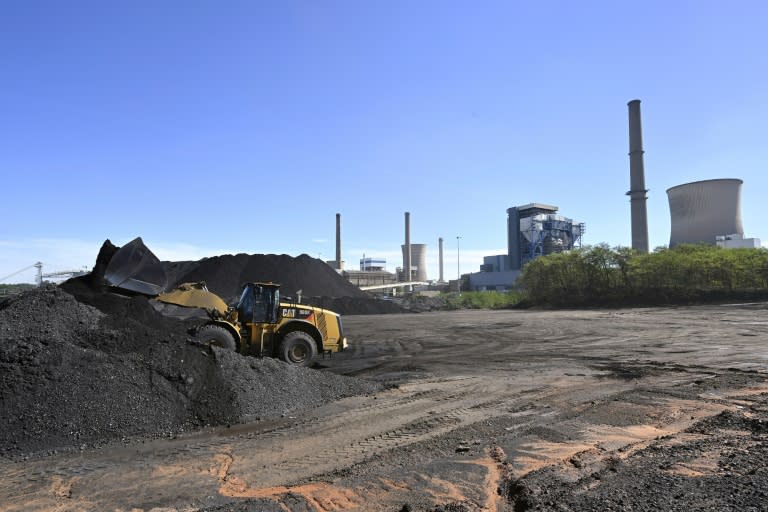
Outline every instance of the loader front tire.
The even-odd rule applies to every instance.
[[[290,364],[309,366],[316,356],[317,351],[314,339],[308,334],[302,331],[294,331],[287,334],[280,343],[277,354],[280,359]]]
[[[197,331],[195,338],[202,343],[209,345],[213,345],[230,350],[236,350],[236,343],[232,334],[223,327],[216,325],[205,325]]]

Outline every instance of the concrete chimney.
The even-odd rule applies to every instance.
[[[403,264],[404,272],[404,276],[405,282],[411,281],[411,255],[410,232],[410,213],[405,211],[405,237],[404,260]]]
[[[646,204],[648,191],[645,187],[644,167],[640,104],[640,100],[628,101],[629,117],[629,146],[630,168],[630,191],[626,194],[630,196],[631,210],[632,248],[642,253],[649,253],[647,215],[647,208]]]
[[[444,282],[444,262],[443,241],[444,243],[442,236],[439,239],[439,282]]]
[[[341,218],[340,213],[336,213],[336,257],[335,261],[337,270],[342,270],[341,244]]]

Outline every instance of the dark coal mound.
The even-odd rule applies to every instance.
[[[244,357],[234,352],[213,347],[219,369],[227,376],[227,383],[234,392],[234,404],[240,413],[239,421],[250,421],[312,408],[320,404],[330,402],[346,396],[376,392],[380,389],[378,385],[300,366],[289,365],[277,359]]]
[[[185,282],[205,281],[209,290],[230,302],[239,297],[243,283],[258,281],[280,283],[282,295],[295,296],[296,291],[301,290],[304,296],[356,297],[361,298],[368,297],[365,293],[350,283],[328,265],[320,260],[306,255],[295,257],[284,255],[238,254],[206,258],[198,261],[162,262],[169,278],[168,289]]]
[[[295,368],[276,360],[247,358],[234,353],[202,347],[188,340],[183,322],[159,315],[144,297],[123,297],[91,289],[81,280],[70,284],[99,309],[80,302],[61,288],[50,287],[27,292],[0,303],[0,456],[16,457],[25,453],[64,448],[81,448],[136,436],[162,436],[202,426],[232,423],[250,419],[276,417],[289,411],[311,408],[341,397],[377,391],[378,385],[357,379],[304,368]]]
[[[360,298],[354,297],[310,297],[302,301],[311,305],[331,310],[342,315],[388,314],[389,313],[405,313],[410,311],[404,308],[396,302],[367,297]]]
[[[409,311],[394,303],[373,298],[352,284],[321,260],[304,255],[297,257],[282,255],[239,254],[218,256],[197,261],[171,262],[162,262],[169,278],[167,287],[170,289],[184,282],[204,281],[210,290],[232,304],[239,296],[243,283],[257,281],[281,283],[281,294],[296,298],[296,291],[302,290],[302,302],[328,309],[343,315],[397,313]]]
[[[161,433],[180,430],[195,423],[197,405],[207,399],[199,393],[204,375],[199,375],[201,368],[193,360],[204,357],[199,351],[168,333],[159,333],[139,325],[131,329],[118,329],[104,314],[89,306],[79,303],[70,295],[54,288],[26,293],[4,304],[0,310],[0,322],[4,326],[0,338],[0,397],[4,413],[0,421],[0,453],[7,454],[85,444],[150,432]],[[185,358],[194,362],[183,368],[176,362]],[[218,417],[224,410],[213,413]]]
[[[328,309],[343,315],[397,313],[413,311],[394,302],[373,298],[346,280],[328,265],[320,260],[304,255],[295,258],[287,255],[253,255],[239,254],[205,258],[199,261],[161,262],[169,279],[166,288],[170,290],[182,283],[204,281],[210,290],[220,296],[230,305],[237,301],[244,283],[258,281],[280,283],[282,295],[296,298],[297,290],[302,290],[302,302]],[[105,295],[109,285],[104,279],[104,271],[111,258],[118,249],[107,239],[102,246],[93,270],[90,274],[64,282],[61,286],[81,301],[103,310],[114,313],[111,303],[115,300]]]

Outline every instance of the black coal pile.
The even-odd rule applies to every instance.
[[[198,345],[187,337],[185,323],[159,315],[145,297],[125,297],[103,291],[101,286],[89,287],[100,280],[94,277],[72,281],[64,287],[77,294],[81,301],[61,287],[49,287],[31,291],[0,302],[0,456],[12,458],[28,453],[64,449],[79,449],[140,436],[164,436],[207,425],[216,425],[279,416],[291,411],[311,408],[341,397],[372,392],[379,388],[375,383],[306,368],[296,368],[276,360],[248,358],[232,353]]]
[[[281,295],[297,299],[296,292],[301,291],[301,299],[304,303],[329,309],[343,315],[399,313],[412,311],[394,302],[374,298],[350,283],[324,262],[306,255],[294,257],[286,255],[239,254],[211,257],[195,261],[161,262],[168,278],[166,289],[171,289],[185,282],[205,282],[209,290],[223,298],[229,304],[235,303],[239,297],[244,283],[251,282],[272,282],[281,284]],[[92,272],[84,276],[72,279],[61,285],[68,291],[76,296],[80,301],[103,308],[104,302],[110,300],[103,292],[108,286],[104,278],[104,272],[111,258],[120,249],[107,240],[103,244]]]
[[[260,281],[280,283],[282,295],[294,296],[299,289],[305,297],[316,296],[367,298],[366,294],[346,280],[328,265],[320,260],[304,254],[296,257],[286,255],[239,254],[218,256],[195,261],[171,262],[162,262],[169,278],[168,287],[172,288],[184,282],[205,281],[209,290],[230,302],[239,297],[243,283]]]
[[[297,299],[297,292],[301,290],[302,302],[332,310],[343,315],[397,313],[409,312],[395,303],[373,298],[349,282],[324,262],[304,254],[297,257],[269,254],[238,254],[205,258],[198,261],[162,262],[168,278],[168,290],[182,283],[204,281],[209,289],[231,304],[239,297],[243,284],[247,282],[272,282],[281,284],[281,295]]]

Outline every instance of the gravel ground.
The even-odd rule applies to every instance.
[[[696,423],[680,435],[663,437],[624,458],[613,458],[590,469],[589,454],[571,459],[568,463],[588,474],[575,481],[564,481],[562,467],[552,466],[533,472],[521,479],[507,481],[507,496],[517,511],[539,510],[552,511],[681,511],[768,511],[768,396],[764,395],[749,409],[736,412],[726,411]]]

